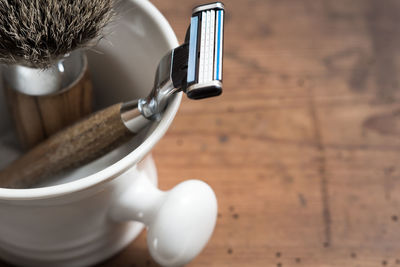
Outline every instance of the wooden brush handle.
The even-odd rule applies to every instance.
[[[0,187],[9,188],[29,188],[39,183],[47,176],[55,173],[90,161],[108,152],[122,143],[130,139],[134,134],[128,130],[121,119],[120,110],[122,104],[116,104],[90,116],[86,119],[75,124],[49,138],[25,154],[0,172]]]
[[[92,85],[87,65],[85,65],[80,76],[70,86],[63,88],[59,91],[49,95],[38,96],[25,94],[14,89],[6,82],[4,88],[9,110],[15,126],[18,138],[22,147],[25,149],[31,148],[58,131],[72,124],[82,118],[88,115],[92,112]]]

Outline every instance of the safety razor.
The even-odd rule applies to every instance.
[[[186,36],[184,44],[170,51],[161,60],[156,71],[154,86],[148,97],[124,103],[119,103],[97,112],[51,137],[29,151],[0,172],[0,187],[11,188],[28,188],[43,184],[47,177],[87,163],[103,155],[131,139],[153,122],[161,119],[171,97],[178,92],[182,91],[191,99],[201,99],[220,95],[222,91],[223,39],[224,35],[224,5],[220,2],[196,6],[192,12],[191,21]]]

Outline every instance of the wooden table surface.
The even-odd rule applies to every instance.
[[[223,97],[196,102],[184,99],[180,110],[171,128],[155,149],[154,156],[158,166],[161,188],[166,189],[187,178],[202,178],[212,186],[218,196],[219,214],[215,233],[204,251],[189,266],[194,267],[209,266],[400,266],[400,26],[400,2],[395,0],[380,1],[376,0],[257,0],[250,1],[226,0],[224,91]],[[165,15],[182,41],[188,22],[188,14],[197,1],[172,1],[158,0],[153,2]],[[146,249],[144,233],[131,246],[102,266],[155,266]]]
[[[177,117],[165,137],[156,147],[153,155],[158,166],[161,189],[168,189],[179,182],[189,178],[202,179],[211,185],[218,197],[219,211],[215,232],[204,251],[188,267],[274,266],[400,266],[400,2],[395,0],[279,0],[226,0],[224,93],[221,97],[197,102],[184,99]],[[152,0],[169,21],[182,42],[188,24],[191,8],[202,1],[172,0]],[[99,266],[157,266],[149,257],[144,233],[122,252]]]
[[[212,186],[218,196],[219,214],[214,235],[203,252],[188,267],[215,266],[400,266],[400,2],[395,0],[279,0],[226,0],[224,96],[204,101],[195,102],[185,99],[175,120],[165,137],[156,147],[154,155],[158,168],[161,188],[167,189],[179,182],[189,178],[203,179]],[[200,1],[180,1],[152,0],[170,22],[180,40],[183,40],[191,8]],[[101,266],[156,266],[147,253],[144,234],[121,253]]]

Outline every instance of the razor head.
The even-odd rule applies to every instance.
[[[198,6],[193,9],[190,27],[188,31],[188,51],[186,85],[184,90],[189,98],[194,99],[200,99],[220,95],[222,92],[222,69],[223,51],[224,5],[220,2]]]
[[[141,114],[148,119],[156,119],[160,118],[167,105],[171,95],[180,91],[184,91],[190,99],[201,99],[219,95],[222,93],[222,69],[223,45],[224,5],[220,2],[198,6],[193,9],[190,26],[186,34],[185,43],[178,47],[169,51],[160,61],[155,76],[154,86],[152,92],[145,98],[139,100],[138,105]]]

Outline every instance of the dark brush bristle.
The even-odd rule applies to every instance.
[[[11,64],[19,64],[39,68],[43,68],[47,67],[68,53],[75,49],[89,46],[93,43],[92,40],[98,39],[101,35],[103,27],[109,22],[113,14],[112,8],[113,4],[113,0],[0,0],[0,63]]]

